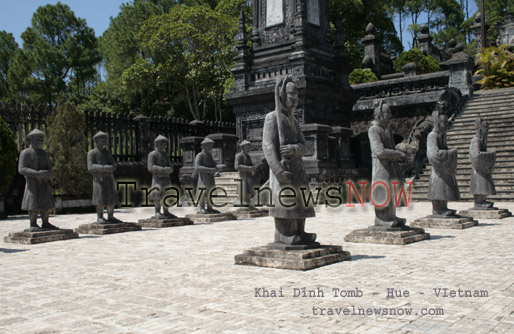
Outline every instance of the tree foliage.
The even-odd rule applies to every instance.
[[[86,23],[84,19],[77,18],[68,6],[59,2],[55,5],[47,5],[38,8],[32,18],[31,26],[22,33],[23,47],[17,51],[12,62],[12,69],[9,73],[10,89],[17,94],[18,100],[27,100],[34,103],[54,105],[59,94],[66,91],[70,92],[79,99],[84,98],[89,92],[96,79],[96,65],[101,60],[97,47],[97,41],[93,31]]]
[[[351,72],[349,76],[350,84],[356,84],[379,81],[376,75],[369,69],[364,69],[356,68]]]
[[[57,107],[54,113],[49,117],[48,122],[49,135],[48,140],[49,153],[53,164],[54,174],[53,181],[53,188],[56,193],[70,195],[81,195],[90,194],[92,181],[91,176],[87,169],[86,157],[87,145],[86,138],[84,134],[85,124],[84,114],[78,110],[69,97],[62,94],[58,100]]]
[[[17,149],[13,132],[9,128],[6,122],[0,116],[0,170],[2,174],[0,185],[0,195],[4,195],[9,190],[15,175],[16,175],[17,153]]]
[[[10,100],[10,89],[8,80],[8,74],[11,68],[13,58],[18,48],[18,44],[17,44],[13,35],[4,31],[0,31],[0,100],[6,101]]]
[[[491,47],[483,49],[476,61],[476,64],[480,66],[479,70],[474,74],[483,76],[481,77],[483,78],[476,83],[481,84],[482,89],[490,89],[511,87],[514,86],[514,54],[508,49],[508,45],[505,44],[498,47]]]
[[[423,74],[435,72],[440,71],[440,67],[437,61],[433,57],[424,55],[422,51],[415,48],[403,53],[396,59],[395,64],[395,72],[403,72],[402,68],[407,64],[413,62],[417,64],[421,67],[421,73]]]

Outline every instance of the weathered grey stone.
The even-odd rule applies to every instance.
[[[262,144],[263,151],[270,167],[270,175],[269,182],[271,190],[274,206],[270,208],[269,214],[275,218],[275,242],[287,244],[306,244],[313,243],[317,237],[314,233],[305,233],[305,218],[315,217],[314,206],[303,203],[301,193],[310,192],[308,180],[302,159],[308,152],[308,148],[298,122],[294,117],[297,109],[298,97],[298,91],[291,77],[277,79],[275,89],[276,107],[275,111],[268,113],[265,120]],[[289,196],[289,201],[286,206],[278,196],[286,192]]]
[[[282,269],[301,270],[308,270],[335,263],[351,259],[351,252],[343,251],[341,246],[324,245],[317,248],[304,250],[290,250],[270,249],[265,246],[247,249],[241,254],[235,256],[235,263],[239,265],[250,265]]]
[[[501,209],[493,208],[485,210],[479,210],[472,208],[471,208],[467,210],[463,210],[459,211],[459,215],[467,217],[470,217],[474,219],[501,219],[505,218],[513,216],[512,215],[512,214],[509,210],[505,209]]]
[[[33,129],[27,136],[31,143],[29,147],[25,149],[20,153],[18,167],[18,172],[25,177],[26,181],[24,193],[21,208],[23,210],[27,210],[29,214],[30,229],[36,231],[41,228],[37,224],[37,217],[39,211],[42,222],[41,229],[56,229],[58,228],[49,223],[49,211],[53,210],[55,206],[50,185],[50,181],[53,174],[52,165],[48,153],[43,150],[45,134],[38,129]]]
[[[430,234],[425,232],[422,228],[409,228],[402,231],[375,231],[368,229],[361,229],[352,231],[352,232],[344,237],[345,242],[366,243],[386,244],[399,245],[403,245],[428,239],[430,238]]]
[[[168,146],[168,139],[160,134],[154,141],[155,145],[155,150],[149,153],[148,157],[147,168],[150,173],[152,173],[152,180],[151,189],[154,189],[149,198],[154,202],[155,213],[152,218],[156,219],[171,218],[175,218],[175,216],[170,213],[168,208],[162,202],[165,196],[165,191],[167,187],[171,186],[170,174],[172,173],[174,169],[166,150]],[[161,207],[163,208],[161,213]]]
[[[411,224],[412,227],[421,228],[449,229],[463,229],[472,227],[478,225],[478,221],[473,220],[472,218],[455,216],[453,217],[443,217],[445,218],[438,217],[429,216],[415,220]]]
[[[137,231],[141,230],[141,226],[134,223],[129,223],[126,222],[122,223],[101,223],[103,224],[98,223],[84,224],[80,225],[75,231],[81,234],[88,234],[103,235],[108,234],[121,233],[133,231]]]
[[[139,219],[137,225],[142,226],[140,227],[155,228],[164,228],[178,226],[191,225],[194,223],[188,218],[182,218],[162,219],[158,219],[151,218],[147,219]]]
[[[198,177],[197,190],[197,196],[200,196],[199,202],[200,210],[197,214],[219,214],[219,211],[212,209],[212,202],[210,196],[212,190],[215,186],[215,182],[214,175],[217,171],[216,165],[211,154],[213,149],[214,141],[206,137],[201,143],[202,151],[198,153],[195,159],[195,170],[194,174]]]
[[[4,242],[8,243],[31,244],[36,244],[56,241],[79,238],[79,234],[70,229],[59,229],[57,230],[49,230],[31,231],[27,230],[22,232],[18,232],[10,233],[8,236],[4,237]]]
[[[247,219],[254,218],[265,217],[269,216],[269,210],[264,210],[261,209],[257,210],[241,210],[231,211],[231,215],[232,214],[238,219]]]
[[[228,212],[227,213],[207,214],[194,214],[186,215],[186,217],[196,223],[200,222],[204,222],[208,223],[213,222],[217,222],[231,220],[237,220],[237,219],[232,213]]]
[[[253,192],[254,184],[255,184],[253,174],[256,169],[249,154],[248,155],[251,145],[249,141],[245,140],[240,144],[241,150],[235,157],[234,167],[239,173],[240,183],[238,189],[240,201],[243,206],[251,207],[251,200]]]

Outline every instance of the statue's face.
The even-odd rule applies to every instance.
[[[105,137],[100,137],[96,139],[96,143],[98,148],[100,149],[104,149],[106,147],[106,143],[107,141]]]
[[[385,104],[382,108],[381,119],[382,122],[385,126],[389,125],[390,121],[392,118],[391,110],[390,109],[389,105]]]
[[[37,148],[42,150],[44,145],[44,138],[42,137],[36,137],[31,140],[32,145],[33,145]]]
[[[204,144],[203,148],[205,151],[206,152],[209,154],[211,154],[213,148],[213,144]]]
[[[296,109],[298,102],[298,92],[294,91],[292,92],[288,92],[286,95],[286,107],[289,111],[290,110]]]
[[[438,122],[438,127],[441,132],[446,132],[447,128],[447,119],[448,118],[440,116]]]
[[[243,146],[242,147],[242,151],[246,154],[248,154],[250,150],[250,145],[245,145]]]
[[[162,140],[163,141],[159,141],[156,143],[156,147],[159,152],[165,152],[168,146],[168,144],[167,142]]]

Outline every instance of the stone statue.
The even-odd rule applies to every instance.
[[[20,152],[18,170],[20,174],[25,176],[26,182],[21,209],[27,210],[29,214],[30,226],[29,231],[37,231],[43,229],[58,229],[57,227],[49,223],[49,211],[54,210],[55,207],[50,185],[50,180],[53,173],[51,164],[48,153],[43,150],[45,135],[42,131],[34,128],[27,136],[31,143],[29,147]],[[36,224],[38,212],[40,213],[42,222],[41,228]]]
[[[105,147],[109,136],[100,130],[93,138],[96,143],[96,148],[89,151],[87,158],[88,171],[93,174],[93,190],[92,203],[96,206],[97,216],[97,223],[103,224],[108,223],[121,223],[123,222],[113,216],[114,212],[114,208],[119,202],[118,195],[115,189],[115,182],[113,172],[117,169],[112,155]],[[106,208],[108,216],[107,221],[103,216],[104,207]]]
[[[428,193],[428,199],[432,201],[433,209],[433,216],[438,217],[455,217],[456,211],[448,209],[447,205],[448,201],[458,201],[460,197],[459,191],[455,175],[457,166],[457,151],[454,149],[448,149],[446,142],[446,135],[448,119],[443,113],[444,105],[438,101],[438,105],[432,114],[433,128],[427,138],[427,155],[432,168]]]
[[[160,134],[154,141],[155,145],[155,150],[149,153],[147,167],[149,172],[152,173],[152,183],[151,187],[153,190],[150,195],[150,199],[154,202],[155,208],[155,215],[151,218],[156,219],[167,219],[176,218],[176,216],[170,213],[167,207],[162,204],[165,193],[165,188],[171,186],[170,175],[173,171],[173,167],[166,151],[168,144],[168,139]],[[161,207],[163,207],[163,213],[161,213]]]
[[[471,140],[469,155],[472,165],[470,192],[474,197],[474,209],[489,209],[493,207],[493,203],[486,201],[487,195],[496,195],[495,187],[491,176],[496,159],[496,152],[492,151],[487,151],[488,122],[480,118],[475,121],[477,133]]]
[[[399,161],[405,154],[395,149],[395,145],[392,133],[389,126],[390,121],[392,117],[390,107],[381,100],[379,104],[374,111],[374,120],[368,132],[370,143],[372,159],[372,176],[373,192],[371,195],[374,202],[383,207],[375,206],[375,226],[387,228],[402,227],[406,224],[406,219],[397,217],[394,199],[394,187],[398,188],[403,187],[403,173],[399,165]],[[386,187],[376,182],[385,182]],[[400,182],[399,184],[393,185],[393,181]]]
[[[234,168],[239,172],[239,176],[241,180],[240,199],[242,200],[240,204],[245,207],[251,209],[255,209],[251,204],[251,199],[253,191],[253,173],[256,169],[249,154],[251,143],[245,139],[240,145],[241,152],[236,155],[235,158]]]
[[[316,216],[313,206],[306,206],[302,198],[302,190],[307,197],[310,191],[307,176],[303,165],[302,158],[308,151],[301,129],[295,117],[296,108],[298,103],[298,90],[290,77],[277,79],[275,90],[276,110],[266,114],[263,131],[263,151],[270,167],[270,186],[272,193],[272,202],[275,207],[270,207],[269,214],[275,218],[275,243],[291,245],[315,244],[316,234],[305,232],[305,218]],[[294,195],[282,206],[279,197],[280,191],[287,186],[294,191],[284,191],[284,194]]]
[[[200,192],[200,201],[199,199],[200,209],[199,214],[215,214],[220,212],[212,208],[212,203],[209,197],[211,192],[215,185],[214,175],[217,171],[216,165],[211,154],[214,145],[214,141],[206,137],[201,143],[202,151],[197,154],[195,160],[195,169],[194,174],[198,175],[197,193]]]

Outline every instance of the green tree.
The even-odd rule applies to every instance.
[[[421,50],[416,48],[410,50],[401,54],[395,61],[395,72],[402,72],[402,68],[407,64],[413,62],[417,64],[421,67],[421,73],[423,74],[435,72],[440,71],[440,67],[437,61],[433,57],[429,56],[425,56]]]
[[[9,83],[7,79],[9,71],[12,65],[12,61],[15,54],[18,48],[18,44],[17,44],[13,35],[4,31],[0,31],[0,99],[5,101],[10,100],[10,92]]]
[[[97,49],[97,41],[93,30],[87,25],[85,20],[76,17],[72,10],[68,6],[59,2],[55,5],[49,5],[38,7],[32,18],[31,26],[22,33],[23,48],[18,50],[14,57],[12,69],[9,74],[9,79],[12,85],[11,89],[18,92],[21,99],[28,99],[33,103],[42,103],[50,105],[54,105],[59,94],[66,91],[70,92],[79,100],[83,98],[96,79],[96,70],[95,65],[99,63],[101,59]]]
[[[499,32],[497,28],[497,24],[502,24],[504,21],[505,15],[509,13],[509,14],[514,15],[514,0],[486,0],[484,4],[486,22],[489,26],[487,33],[487,44],[491,45],[495,44],[498,36]],[[480,0],[475,0],[478,9],[480,7]]]
[[[17,154],[18,154],[14,135],[12,131],[9,128],[6,122],[0,116],[0,170],[2,174],[0,185],[0,196],[5,194],[10,188],[13,179],[16,174]]]
[[[49,117],[48,122],[49,135],[48,138],[48,149],[53,165],[54,172],[53,183],[53,188],[56,193],[63,195],[85,195],[90,194],[92,181],[90,173],[88,173],[86,160],[87,144],[84,132],[85,126],[85,121],[84,114],[78,110],[69,97],[61,95],[58,100],[57,107],[54,113]]]
[[[206,119],[208,115],[209,105],[213,108],[216,119],[221,119],[220,100],[222,100],[226,82],[231,79],[232,75],[230,71],[236,53],[234,36],[237,30],[237,21],[232,17],[205,6],[175,6],[170,13],[153,17],[146,21],[141,30],[139,36],[142,44],[149,57],[144,59],[124,73],[124,82],[128,84],[129,75],[141,77],[153,72],[157,80],[174,83],[180,90],[192,117],[199,120]]]

